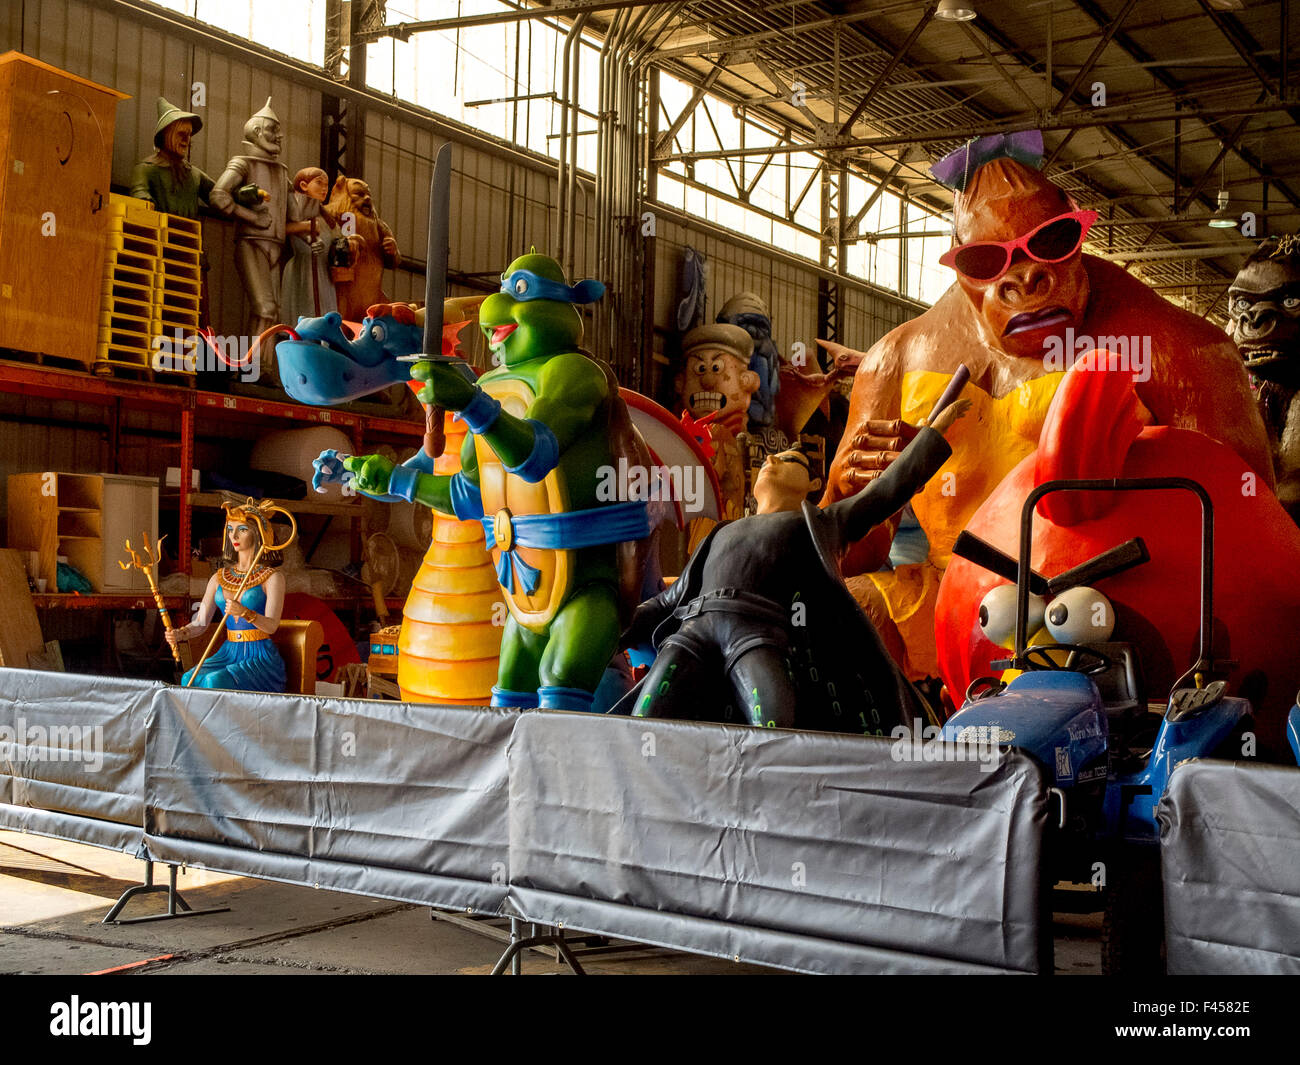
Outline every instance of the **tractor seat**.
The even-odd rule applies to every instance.
[[[1109,658],[1113,664],[1105,671],[1090,676],[1098,690],[1108,719],[1113,728],[1116,723],[1136,721],[1147,712],[1147,689],[1139,658],[1133,645],[1125,642],[1088,644]]]

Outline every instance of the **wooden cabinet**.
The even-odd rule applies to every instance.
[[[15,51],[0,55],[0,257],[0,346],[57,356],[89,366],[94,360],[101,304],[116,104],[127,95],[62,71]]]

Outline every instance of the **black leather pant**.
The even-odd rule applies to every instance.
[[[700,692],[716,689],[712,682],[720,668],[726,676],[739,709],[751,726],[795,728],[796,692],[789,663],[787,634],[778,625],[743,613],[719,610],[697,614],[684,620],[678,630],[666,638],[638,693],[633,716],[673,718],[716,718],[716,708],[699,707]]]

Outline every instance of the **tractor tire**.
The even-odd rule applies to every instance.
[[[1127,847],[1118,850],[1113,860],[1107,884],[1102,933],[1102,970],[1105,975],[1145,976],[1165,974],[1163,893],[1159,852],[1157,848]]]

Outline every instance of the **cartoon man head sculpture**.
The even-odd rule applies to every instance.
[[[751,400],[760,385],[759,375],[748,368],[755,344],[749,333],[739,326],[721,323],[694,328],[683,339],[684,365],[676,383],[682,402],[693,417],[700,418],[715,413],[714,422],[738,433],[744,431]]]
[[[243,129],[244,140],[256,149],[249,155],[259,155],[263,158],[270,159],[279,158],[282,142],[281,123],[271,106],[271,98],[269,97],[261,110],[249,118]]]
[[[800,449],[788,449],[767,457],[755,478],[753,490],[759,514],[798,510],[811,492],[821,488],[821,479],[812,477],[808,457]]]
[[[153,138],[155,147],[170,154],[184,158],[188,155],[191,137],[201,130],[203,124],[200,115],[183,111],[160,96],[157,101],[158,116]]]

